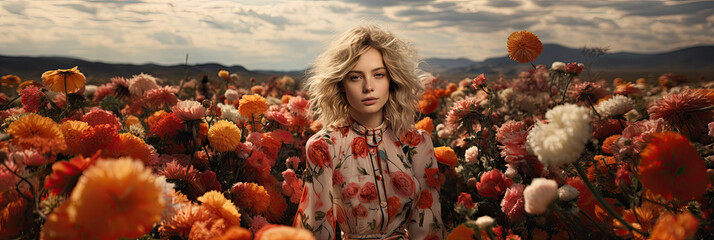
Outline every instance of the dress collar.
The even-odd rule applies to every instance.
[[[373,147],[377,146],[382,142],[383,136],[386,129],[386,125],[384,120],[377,128],[369,128],[363,125],[351,118],[350,119],[351,127],[355,132],[364,137],[368,145]]]

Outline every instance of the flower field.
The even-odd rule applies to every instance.
[[[25,80],[13,75],[2,76],[0,103],[0,239],[313,239],[312,232],[291,227],[302,193],[307,139],[324,126],[314,118],[307,93],[290,77],[274,78],[266,82],[240,86],[237,75],[217,69],[215,81],[186,80],[177,85],[164,85],[149,73],[115,77],[100,86],[86,85],[81,66],[69,69],[51,70],[41,74],[41,81]],[[442,186],[440,198],[447,239],[714,239],[714,188],[714,82],[692,81],[674,74],[665,74],[656,79],[589,79],[583,76],[586,64],[555,62],[551,66],[537,65],[513,78],[480,75],[470,79],[444,79],[432,76],[421,79],[426,89],[418,105],[417,128],[431,132],[440,171],[427,171],[429,185]],[[532,62],[543,50],[537,37],[528,32],[519,32],[509,38],[508,50],[514,60],[524,63]]]

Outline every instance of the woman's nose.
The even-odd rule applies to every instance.
[[[373,82],[373,80],[369,78],[365,78],[363,89],[364,94],[365,93],[368,93],[374,91],[372,80]]]

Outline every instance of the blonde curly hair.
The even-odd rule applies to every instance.
[[[342,81],[350,70],[354,68],[360,56],[372,48],[378,50],[381,54],[390,79],[389,98],[383,109],[386,124],[393,129],[398,136],[413,128],[417,114],[416,106],[418,105],[419,97],[424,92],[424,88],[417,75],[418,55],[407,43],[397,38],[390,32],[373,25],[359,26],[347,31],[332,41],[325,52],[318,56],[308,72],[309,76],[305,83],[304,88],[308,91],[311,105],[317,116],[318,120],[326,126],[348,122],[349,114],[349,104],[343,91]]]

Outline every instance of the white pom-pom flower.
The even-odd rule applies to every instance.
[[[622,95],[616,95],[616,96],[601,102],[594,109],[603,117],[610,117],[624,114],[633,109],[634,101],[627,97]]]
[[[548,207],[558,196],[558,187],[556,181],[548,179],[542,178],[537,178],[532,181],[530,185],[526,187],[523,193],[525,202],[525,209],[527,213],[536,215],[545,213]]]
[[[495,221],[492,217],[488,216],[480,216],[476,221],[476,225],[477,225],[479,229],[487,229],[493,226],[495,222]]]
[[[548,166],[555,165],[562,165],[571,163],[577,159],[584,149],[585,145],[590,138],[591,122],[589,109],[572,104],[565,104],[553,108],[546,113],[547,123],[538,122],[529,133],[527,137],[527,144],[530,151],[537,156],[539,161]]]

